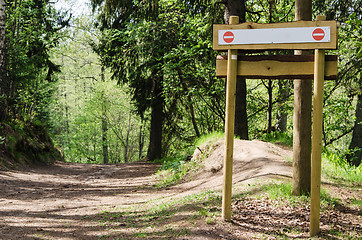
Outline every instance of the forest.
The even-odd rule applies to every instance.
[[[190,154],[190,148],[197,137],[214,132],[223,132],[225,113],[225,79],[215,77],[215,63],[217,55],[224,53],[212,50],[212,24],[225,24],[225,3],[214,1],[179,1],[175,0],[153,1],[108,1],[94,0],[90,2],[93,14],[73,17],[70,11],[55,9],[52,3],[46,0],[5,1],[1,20],[4,24],[1,33],[1,115],[2,129],[9,127],[24,133],[24,137],[38,134],[49,135],[66,161],[90,163],[119,163],[136,161],[142,159],[153,160]],[[362,158],[361,49],[361,2],[354,0],[343,1],[313,0],[313,19],[317,15],[326,15],[327,20],[338,20],[338,49],[326,53],[338,55],[338,80],[326,81],[324,93],[323,148],[324,154],[336,156],[339,162],[359,166]],[[242,139],[272,139],[291,145],[293,137],[293,80],[242,80],[238,83],[237,100],[242,104],[237,105],[235,135]],[[236,11],[240,12],[241,22],[269,23],[294,21],[294,1],[250,1],[242,2]],[[10,152],[24,144],[34,147],[31,140],[27,144],[11,143],[18,140],[6,136],[6,130],[2,130],[1,144],[3,152]],[[283,50],[244,54],[293,54],[293,51]]]
[[[53,1],[47,0],[0,0],[0,238],[9,239],[280,239],[296,238],[305,239],[318,235],[318,239],[360,239],[362,232],[362,73],[362,2],[358,0],[143,0],[90,0],[86,3],[76,0]],[[228,58],[226,52],[213,50],[213,24],[229,24],[230,16],[239,16],[239,23],[250,22],[261,24],[316,20],[322,15],[338,24],[338,49],[326,51],[326,55],[338,56],[338,79],[324,81],[322,137],[322,175],[317,183],[311,181],[310,151],[313,116],[312,80],[284,79],[236,79],[235,138],[230,134],[234,147],[233,166],[231,170],[229,216],[225,218],[225,179],[227,152],[224,130],[227,119],[226,88],[230,86],[225,78],[216,76],[216,60]],[[314,51],[296,50],[238,50],[237,58],[273,55],[312,55]],[[308,139],[301,144],[300,138]]]

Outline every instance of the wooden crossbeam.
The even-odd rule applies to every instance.
[[[238,56],[238,64],[237,75],[250,79],[296,79],[294,78],[303,79],[314,79],[314,55],[267,55],[269,56],[261,55],[255,55],[253,56]],[[325,80],[337,80],[337,55],[327,55],[325,59],[326,62],[325,67]],[[227,73],[227,56],[218,56],[216,63],[216,77],[226,77]]]

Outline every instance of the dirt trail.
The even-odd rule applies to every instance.
[[[250,141],[242,140],[235,140],[234,143],[233,170],[233,184],[264,176],[273,176],[292,177],[291,163],[287,163],[287,158],[291,158],[292,154],[291,150],[287,150],[270,143],[257,140]],[[204,163],[204,168],[195,174],[193,180],[177,186],[175,188],[182,192],[186,191],[188,192],[212,189],[219,189],[222,187],[223,177],[223,163],[225,146],[222,140],[207,146],[212,149],[210,155],[208,155]],[[194,158],[201,158],[201,151],[205,152],[205,148],[202,147],[194,152]]]
[[[154,181],[152,175],[159,165],[141,162],[118,165],[102,165],[74,164],[58,162],[52,166],[35,168],[28,171],[16,171],[0,172],[0,239],[33,239],[43,234],[49,236],[53,239],[97,239],[102,233],[96,232],[102,229],[93,222],[82,221],[83,217],[98,214],[109,206],[128,205],[144,202],[156,196],[159,197],[167,192],[158,191],[153,187]]]
[[[233,204],[234,218],[232,223],[223,222],[219,216],[216,225],[208,224],[203,220],[196,221],[200,209],[204,209],[204,205],[195,206],[188,204],[183,205],[182,209],[175,212],[170,207],[167,220],[160,218],[165,217],[146,213],[143,208],[148,204],[171,201],[187,195],[205,190],[222,188],[223,153],[225,149],[221,141],[198,148],[194,155],[195,160],[207,155],[202,169],[193,175],[192,180],[167,189],[160,190],[155,187],[156,181],[153,175],[160,165],[143,162],[128,163],[119,165],[97,165],[57,162],[53,165],[18,171],[0,171],[0,240],[53,239],[71,240],[86,239],[133,239],[139,231],[146,236],[138,235],[137,239],[255,239],[256,235],[260,236],[285,234],[283,229],[291,229],[298,227],[302,233],[296,237],[308,240],[309,212],[305,206],[293,206],[275,207],[279,204],[268,199],[254,199],[238,200]],[[291,164],[286,161],[291,155],[290,151],[262,141],[248,141],[236,140],[234,144],[234,160],[233,181],[243,188],[253,179],[265,176],[281,176],[291,178]],[[358,209],[353,209],[341,206],[337,209],[331,209],[322,215],[322,228],[327,237],[330,231],[350,231],[359,232],[362,228]],[[335,191],[347,196],[349,200],[360,199],[360,195],[356,192],[336,187]],[[212,206],[211,211],[221,211],[219,206]],[[149,221],[153,221],[151,228]]]
[[[159,190],[153,186],[156,182],[153,176],[159,165],[141,162],[118,165],[103,165],[75,164],[59,162],[52,166],[33,168],[26,171],[0,171],[0,239],[99,239],[102,235],[107,234],[107,229],[99,222],[87,221],[88,217],[96,219],[97,215],[112,207],[120,206],[124,207],[146,202],[152,199],[160,199],[166,197],[179,197],[203,190],[220,188],[222,184],[222,174],[223,144],[219,142],[213,145],[214,150],[205,162],[205,168],[195,176],[193,181],[182,184],[166,190]],[[289,152],[268,143],[257,141],[244,141],[236,140],[235,144],[234,169],[234,182],[239,182],[251,178],[271,174],[290,174],[290,169],[283,156],[288,155]],[[205,236],[210,233],[205,229]]]

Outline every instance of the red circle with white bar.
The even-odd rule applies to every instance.
[[[312,35],[313,39],[317,41],[321,41],[325,36],[325,34],[324,30],[320,28],[316,28],[313,32]]]
[[[233,42],[234,38],[235,38],[233,33],[230,31],[226,31],[228,32],[225,32],[223,36],[223,40],[227,43],[229,43]]]

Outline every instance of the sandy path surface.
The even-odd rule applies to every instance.
[[[102,234],[97,223],[84,221],[85,217],[97,214],[112,206],[131,205],[143,202],[155,197],[160,197],[168,191],[158,191],[153,187],[154,181],[152,175],[159,165],[141,162],[118,165],[102,165],[74,164],[58,162],[53,166],[35,168],[28,171],[16,171],[0,172],[0,239],[32,239],[44,233],[54,239],[98,239]]]
[[[260,177],[269,176],[292,177],[292,164],[287,162],[288,158],[291,160],[292,152],[270,143],[256,140],[251,141],[241,140],[235,140],[234,143],[233,170],[233,182],[234,184]],[[223,141],[220,141],[208,146],[211,150],[204,163],[204,168],[193,176],[193,180],[174,187],[174,189],[178,189],[181,193],[185,191],[188,193],[195,191],[214,189],[221,189],[223,180],[223,172],[224,146]],[[208,150],[200,147],[200,150],[196,150],[194,154],[194,158],[199,158],[202,150],[204,152]]]
[[[33,168],[26,171],[0,171],[0,239],[98,239],[107,233],[107,229],[99,222],[86,220],[97,218],[97,215],[111,208],[133,206],[139,203],[144,203],[152,199],[159,199],[167,197],[179,197],[204,190],[222,188],[222,171],[223,145],[220,141],[214,145],[214,149],[205,162],[205,168],[194,177],[193,181],[184,183],[166,190],[160,190],[154,187],[156,181],[153,176],[159,165],[142,162],[115,165],[100,165],[78,164],[59,162],[52,166]],[[241,182],[254,177],[269,175],[291,175],[291,166],[285,162],[285,156],[291,153],[271,144],[259,141],[247,141],[235,140],[234,169],[234,182]]]

